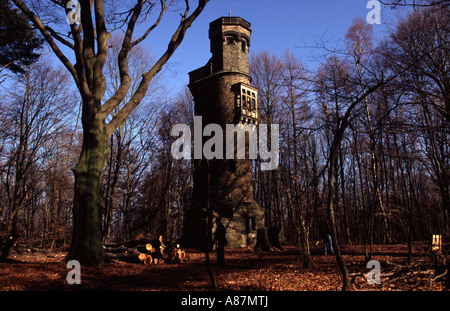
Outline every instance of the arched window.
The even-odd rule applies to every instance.
[[[247,51],[247,47],[248,43],[246,39],[244,38],[242,38],[241,41],[241,47],[243,52],[246,52]]]
[[[236,41],[236,38],[232,35],[227,35],[225,38],[226,41],[228,45],[234,45]]]

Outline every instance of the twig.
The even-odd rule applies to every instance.
[[[430,291],[433,282],[442,277],[446,275],[448,271],[448,269],[446,269],[445,272],[431,279],[430,280],[429,289]]]

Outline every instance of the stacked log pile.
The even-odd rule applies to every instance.
[[[146,238],[118,243],[106,244],[103,246],[108,257],[122,261],[129,262],[141,262],[147,265],[152,264],[177,263],[182,262],[186,262],[187,260],[186,252],[182,250],[179,245],[171,242],[166,245],[165,246],[162,235],[157,239],[146,239]]]

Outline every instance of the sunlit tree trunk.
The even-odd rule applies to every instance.
[[[105,254],[103,249],[100,207],[98,203],[103,168],[108,150],[107,143],[108,137],[103,123],[99,116],[94,116],[90,118],[83,116],[83,124],[84,132],[82,149],[78,164],[72,169],[75,177],[73,212],[73,220],[74,224],[73,228],[72,243],[67,258],[73,258],[83,263],[89,263],[93,265],[102,265],[105,261]]]

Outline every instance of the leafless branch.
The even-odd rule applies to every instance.
[[[112,133],[126,118],[130,114],[143,98],[148,88],[150,82],[163,67],[181,43],[187,30],[204,9],[209,0],[199,0],[199,4],[193,13],[188,16],[189,6],[187,5],[184,13],[180,21],[180,23],[177,29],[174,33],[165,52],[158,60],[150,70],[144,74],[139,87],[130,100],[118,113],[110,122],[108,125],[108,132]]]
[[[61,43],[72,49],[74,49],[74,44],[71,42],[63,38],[61,34],[58,33],[53,29],[49,26],[45,26],[46,30],[52,35],[52,37],[59,41]]]
[[[169,4],[167,5],[165,0],[160,0],[161,8],[160,14],[159,15],[155,23],[147,29],[147,31],[139,38],[132,43],[132,46],[134,46],[145,40],[152,30],[156,28],[159,24],[164,14],[169,7],[173,4],[174,0],[171,0]]]
[[[22,11],[42,34],[44,38],[47,42],[54,53],[63,64],[70,73],[74,79],[79,89],[88,87],[83,85],[80,81],[79,77],[75,68],[70,61],[59,48],[55,42],[52,36],[40,19],[25,5],[23,1],[19,0],[13,0],[14,4],[22,10]]]
[[[385,1],[379,0],[381,4],[394,8],[398,6],[412,6],[413,8],[422,7],[426,7],[444,5],[449,5],[450,1],[448,0],[410,0],[412,1],[405,0]]]

